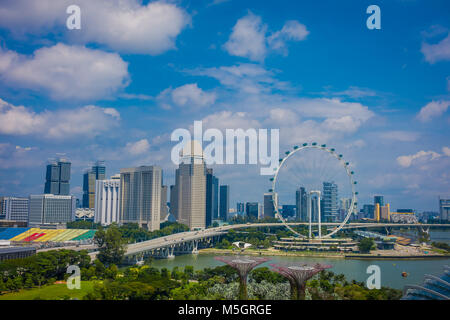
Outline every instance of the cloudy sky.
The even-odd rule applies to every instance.
[[[381,9],[381,30],[368,30],[366,8],[373,2],[361,1],[256,1],[218,0],[191,1],[87,0],[3,0],[0,4],[0,195],[22,196],[43,192],[46,159],[63,154],[72,161],[71,191],[80,197],[83,171],[98,159],[106,160],[108,176],[125,167],[156,164],[164,168],[166,184],[173,184],[175,167],[170,160],[171,147],[170,134],[176,128],[191,128],[195,120],[203,120],[204,126],[223,130],[229,128],[280,128],[281,152],[299,143],[315,141],[333,146],[352,163],[359,183],[360,203],[371,203],[374,194],[383,194],[393,209],[414,208],[420,210],[437,210],[438,195],[450,194],[450,7],[447,1],[402,0],[376,1]],[[222,183],[231,185],[231,207],[238,201],[262,201],[262,195],[270,186],[268,176],[261,176],[257,165],[218,165],[213,168]],[[68,30],[66,9],[71,3],[81,6],[81,30]]]

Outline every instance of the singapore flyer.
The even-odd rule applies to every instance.
[[[281,159],[273,178],[271,178],[272,184],[271,194],[276,218],[280,219],[285,226],[298,237],[320,239],[329,238],[341,230],[349,220],[356,207],[358,193],[356,189],[357,182],[354,178],[354,172],[350,163],[344,157],[333,148],[314,142],[300,145],[285,153],[285,157]],[[302,222],[303,229],[298,231],[286,223],[289,222]]]

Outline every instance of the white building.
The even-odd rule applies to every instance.
[[[68,195],[63,195],[44,194],[40,195],[30,195],[29,200],[29,226],[42,226],[56,224],[64,224],[67,222],[74,221],[75,219],[76,200],[74,196]]]
[[[114,222],[119,223],[119,216],[120,184],[120,175],[114,175],[108,180],[97,180],[95,190],[95,204],[94,223],[100,223],[104,226],[109,225]]]
[[[130,223],[136,223],[141,227],[145,227],[150,231],[159,230],[160,226],[161,194],[161,189],[162,169],[157,166],[143,166],[135,168],[121,169],[120,178],[120,213],[119,224]]]
[[[4,197],[2,201],[2,205],[0,208],[0,215],[3,215],[5,220],[16,221],[21,221],[25,222],[28,221],[28,213],[29,199],[27,198],[8,197]]]

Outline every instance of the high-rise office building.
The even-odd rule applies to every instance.
[[[288,218],[293,219],[291,218],[296,218],[296,205],[282,205],[281,214],[284,218]]]
[[[263,200],[264,205],[263,212],[263,217],[266,218],[274,218],[275,216],[275,209],[274,205],[275,199],[273,198],[277,197],[277,194],[275,193],[265,193],[264,196]]]
[[[1,203],[0,212],[3,219],[13,221],[20,221],[24,222],[28,221],[29,202],[29,198],[7,197],[3,197]]]
[[[446,221],[450,221],[450,197],[444,198],[439,197],[440,218],[441,220]]]
[[[212,177],[213,203],[212,202],[213,209],[213,213],[212,211],[213,216],[213,220],[215,220],[219,219],[219,179],[215,176]]]
[[[41,195],[29,195],[29,226],[44,226],[47,224],[63,224],[75,220],[76,201],[74,196],[62,195],[45,194]]]
[[[96,223],[100,223],[105,226],[115,222],[115,223],[119,223],[120,193],[120,174],[111,177],[111,179],[105,180],[96,180],[95,201],[95,207],[94,220]]]
[[[227,220],[229,211],[229,205],[230,189],[229,185],[221,185],[220,188],[220,201],[219,205],[220,209],[219,212],[220,220],[225,221]]]
[[[245,213],[245,204],[243,203],[237,203],[236,210],[237,213],[243,215],[241,214]]]
[[[260,206],[258,202],[247,202],[246,205],[246,215],[248,219],[253,220],[257,220],[263,215],[260,209],[261,206]]]
[[[383,207],[384,205],[384,197],[382,196],[374,196],[374,205],[379,204],[380,207]]]
[[[206,169],[206,227],[209,227],[212,223],[212,219],[217,219],[216,215],[218,211],[218,180],[213,174],[213,169]]]
[[[332,182],[323,182],[323,187],[321,209],[323,208],[323,212],[322,221],[327,222],[336,222],[338,219],[338,185]]]
[[[65,159],[61,158],[58,160],[50,160],[46,168],[46,180],[44,188],[44,194],[65,195],[69,195],[70,191],[70,177],[71,163]]]
[[[94,208],[95,204],[95,199],[96,181],[105,179],[106,168],[104,162],[105,161],[97,161],[94,166],[90,169],[85,171],[83,178],[83,208]]]
[[[198,229],[202,229],[206,227],[206,166],[204,161],[203,152],[200,145],[197,141],[193,141],[183,149],[181,156],[181,162],[176,170],[175,179],[174,198],[175,202],[174,209],[176,218],[179,222],[188,226],[191,230]]]
[[[373,219],[374,217],[375,207],[374,205],[366,204],[364,204],[362,210],[363,214],[363,218]]]
[[[176,186],[171,184],[170,188],[170,194],[169,211],[171,215],[172,215],[174,219],[178,220],[176,205],[177,207],[177,204]]]
[[[160,226],[161,194],[161,181],[162,171],[160,167],[156,166],[140,166],[142,167],[121,169],[120,176],[120,215],[119,224],[130,223],[136,223],[141,227],[145,227],[150,231],[159,230]]]
[[[304,187],[300,187],[300,188],[296,190],[296,219],[304,222],[308,221],[307,204],[307,195],[306,191]]]
[[[161,188],[161,205],[160,216],[160,220],[165,220],[168,214],[167,199],[167,195],[168,187],[164,185]]]

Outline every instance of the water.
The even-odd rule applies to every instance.
[[[450,258],[446,259],[414,260],[354,260],[338,258],[294,257],[276,256],[272,256],[270,261],[260,265],[268,267],[270,263],[285,262],[297,262],[301,261],[308,262],[330,264],[333,266],[330,270],[337,274],[344,274],[348,280],[366,281],[369,275],[366,272],[368,265],[379,265],[381,272],[381,285],[394,288],[401,289],[408,284],[421,284],[425,274],[442,275],[444,265],[450,265]],[[209,267],[214,267],[224,265],[223,263],[214,259],[214,255],[204,254],[186,255],[177,256],[173,259],[155,260],[152,265],[159,268],[167,267],[170,271],[176,266],[182,268],[187,265],[193,266],[195,270],[199,270]],[[407,271],[409,277],[403,278],[400,274]]]

